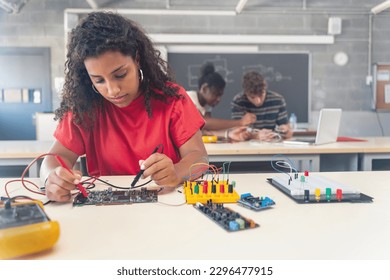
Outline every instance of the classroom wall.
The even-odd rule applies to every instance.
[[[373,63],[390,62],[390,11],[372,17],[372,46],[369,41],[370,29],[369,9],[383,0],[351,0],[347,1],[331,0],[307,1],[305,9],[284,7],[279,9],[251,7],[248,0],[249,9],[236,16],[199,16],[135,15],[131,18],[138,22],[150,33],[243,34],[327,35],[329,16],[342,17],[342,33],[335,36],[335,43],[330,45],[299,45],[293,44],[273,45],[265,44],[257,46],[260,51],[309,51],[312,56],[311,89],[311,127],[318,117],[318,111],[323,107],[340,107],[344,110],[340,134],[347,136],[374,136],[383,135],[390,136],[390,112],[376,112],[371,108],[372,96],[372,86],[365,84],[371,70],[369,66]],[[53,101],[53,110],[59,105],[59,99],[56,84],[57,78],[63,78],[65,53],[64,46],[64,8],[89,8],[86,1],[64,0],[31,0],[24,6],[19,14],[8,14],[0,9],[0,46],[47,46],[51,48],[51,61]],[[350,61],[344,66],[338,66],[333,61],[334,54],[340,51],[347,52]],[[118,1],[117,8],[141,7],[140,1]],[[203,9],[196,6],[196,1],[193,9]],[[149,5],[147,1],[142,5]],[[372,54],[370,58],[370,47]]]

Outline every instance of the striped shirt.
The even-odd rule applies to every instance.
[[[253,128],[260,129],[264,128],[274,130],[277,125],[288,124],[288,113],[286,108],[286,104],[285,100],[283,96],[275,92],[271,91],[267,91],[265,99],[263,105],[257,107],[251,103],[243,92],[236,95],[232,100],[231,105],[232,119],[241,119],[246,112],[252,113],[256,115],[256,121],[253,125]]]

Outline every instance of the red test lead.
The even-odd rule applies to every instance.
[[[62,167],[63,167],[68,171],[73,174],[72,170],[70,170],[66,164],[60,156],[56,155],[55,156],[55,157]],[[83,187],[81,183],[77,184],[76,186],[80,191],[83,195],[84,197],[88,197],[88,193],[87,193],[85,188]]]

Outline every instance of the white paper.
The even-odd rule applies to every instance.
[[[22,102],[22,98],[21,89],[4,89],[4,102],[7,103],[20,103]]]
[[[378,70],[377,77],[377,81],[389,81],[390,79],[390,71],[388,70],[380,70],[379,72]]]

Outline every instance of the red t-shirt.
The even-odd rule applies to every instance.
[[[105,99],[103,108],[98,109],[93,129],[87,130],[72,121],[72,115],[69,111],[59,124],[54,134],[55,138],[64,146],[78,155],[86,155],[88,172],[91,176],[114,175],[133,175],[139,172],[139,160],[148,158],[158,145],[162,144],[164,153],[176,163],[181,159],[178,149],[194,135],[204,124],[204,120],[182,87],[178,93],[186,97],[179,99],[167,97],[167,103],[155,99],[151,99],[152,118],[149,118],[144,105],[144,98],[142,94],[128,106],[121,109]]]

